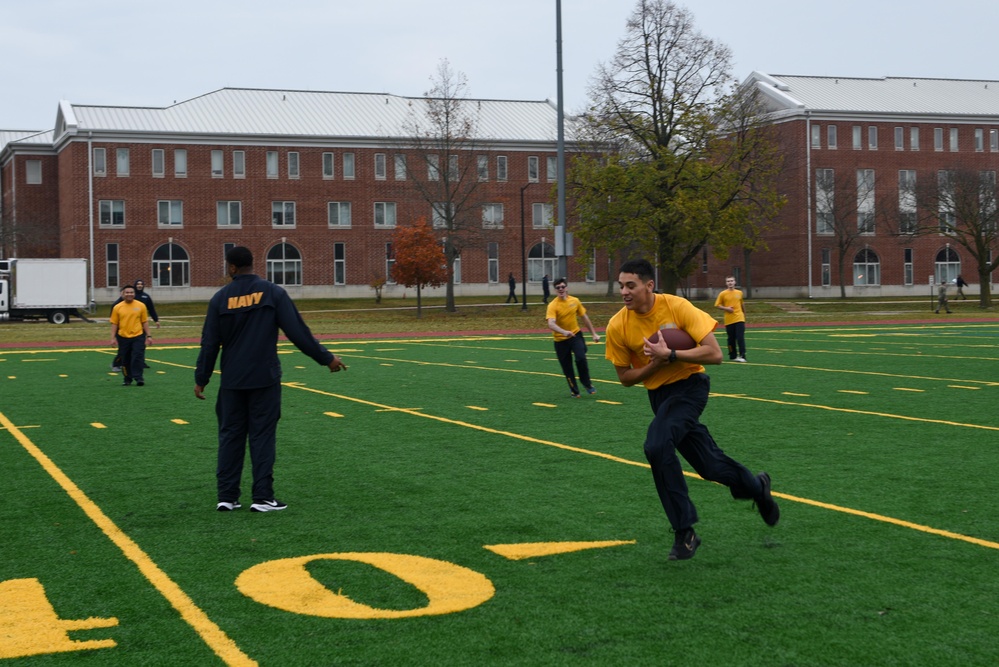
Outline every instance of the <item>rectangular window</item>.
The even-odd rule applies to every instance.
[[[439,181],[440,177],[440,163],[438,155],[427,155],[426,158],[428,171],[427,176],[428,181]]]
[[[245,152],[241,150],[233,151],[233,156],[232,160],[233,164],[233,177],[237,179],[242,179],[246,177],[245,158]]]
[[[159,226],[183,226],[183,204],[182,200],[160,200],[158,203],[158,222]]]
[[[224,155],[222,150],[211,150],[211,176],[214,178],[220,178],[224,177]]]
[[[528,156],[528,180],[531,182],[539,182],[539,158],[536,156]]]
[[[950,128],[949,135],[949,150],[952,152],[958,152],[958,128]]]
[[[394,248],[392,243],[386,243],[385,255],[386,261],[386,282],[390,284],[395,284],[394,273],[394,265],[395,261],[394,252]]]
[[[974,136],[975,152],[984,152],[984,130],[980,128],[976,128],[974,132]]]
[[[920,144],[919,127],[910,127],[910,151],[920,151]]]
[[[502,155],[496,157],[496,177],[497,181],[504,182],[508,180],[507,161],[507,157]]]
[[[175,177],[187,177],[187,149],[175,149],[174,154],[174,173]]]
[[[120,177],[125,177],[129,176],[130,166],[130,154],[128,148],[118,148],[116,151],[116,175]]]
[[[346,268],[345,243],[337,241],[334,245],[334,285],[346,285]]]
[[[862,126],[852,126],[852,146],[854,150],[862,150]]]
[[[162,149],[152,149],[152,177],[163,178],[165,175],[165,151]]]
[[[952,231],[955,226],[956,218],[954,210],[954,176],[951,172],[941,169],[938,173],[938,211],[939,229],[941,233],[946,233]]]
[[[327,180],[333,179],[335,175],[335,157],[333,152],[324,152],[322,155],[322,170],[323,178]]]
[[[878,128],[875,126],[868,126],[868,150],[877,150],[878,146]]]
[[[396,204],[392,202],[374,202],[374,226],[380,228],[394,228],[396,225]]]
[[[431,215],[432,227],[436,229],[443,229],[448,228],[449,223],[449,219],[448,213],[451,212],[451,218],[453,218],[454,207],[453,204],[439,202],[433,204],[431,208]]]
[[[916,170],[899,170],[899,232],[903,234],[912,234],[916,232],[917,220],[916,193]]]
[[[934,128],[934,150],[940,152],[938,151],[943,151],[944,147],[943,132],[943,128]]]
[[[374,164],[375,180],[385,180],[387,177],[387,166],[386,155],[383,153],[376,153],[374,156]]]
[[[552,228],[553,210],[553,205],[549,203],[534,203],[532,206],[532,227],[536,229],[543,229]]]
[[[485,155],[479,155],[477,158],[477,173],[479,181],[484,182],[489,180],[489,158]]]
[[[26,184],[42,184],[42,164],[41,160],[25,160],[25,170]]]
[[[482,212],[482,223],[484,229],[503,229],[504,208],[502,203],[488,203],[483,205]]]
[[[999,152],[999,130],[991,129],[989,132],[990,152]]]
[[[347,227],[351,227],[351,202],[336,201],[338,202],[328,202],[328,227],[337,227],[342,228]]]
[[[857,215],[858,233],[868,235],[875,234],[875,173],[873,169],[858,169],[857,174]]]
[[[394,157],[394,176],[395,180],[400,181],[406,180],[407,176],[407,169],[406,154],[396,154]]]
[[[217,201],[217,226],[221,228],[224,227],[241,227],[241,201]]]
[[[452,275],[453,283],[456,285],[461,283],[461,259],[460,255],[455,258],[452,267]]]
[[[295,227],[296,223],[295,213],[296,209],[295,201],[274,201],[272,204],[272,227]]]
[[[499,282],[499,244],[495,242],[489,242],[487,245],[487,279],[490,284],[495,284]]]
[[[342,158],[342,168],[343,178],[347,180],[351,180],[355,179],[355,157],[353,152],[344,152]]]
[[[992,170],[979,171],[979,207],[978,216],[980,223],[980,229],[984,232],[986,237],[993,237],[997,227],[996,172]]]
[[[828,125],[827,128],[827,147],[831,149],[837,148],[837,125]]]
[[[448,178],[451,183],[456,182],[460,180],[459,161],[459,155],[450,155],[448,158]]]
[[[93,148],[93,170],[95,176],[105,176],[107,172],[106,157],[106,148]]]
[[[823,248],[821,251],[821,282],[822,286],[827,287],[831,286],[831,249],[827,248]]]
[[[835,227],[834,191],[835,187],[835,173],[833,169],[816,169],[816,234],[833,235]]]
[[[913,285],[914,281],[913,252],[911,248],[905,248],[903,251],[903,279],[904,285]]]
[[[299,179],[300,175],[299,152],[289,152],[287,156],[288,179]]]
[[[894,147],[896,151],[900,151],[904,150],[904,127],[894,127]]]
[[[812,149],[819,149],[821,146],[821,126],[817,124],[811,126],[811,135],[810,140]]]
[[[558,166],[557,157],[546,157],[546,180],[549,182],[555,182],[558,178]]]
[[[99,200],[99,225],[102,227],[124,227],[125,223],[125,204],[124,200]]]
[[[277,151],[266,151],[266,177],[272,179],[278,178],[279,172],[279,157]]]
[[[108,243],[106,246],[106,286],[109,288],[117,288],[120,283],[119,246],[117,243]]]

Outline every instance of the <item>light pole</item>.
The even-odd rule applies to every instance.
[[[525,218],[525,213],[524,192],[530,184],[529,182],[520,188],[520,211],[521,233],[521,249],[522,271],[522,311],[527,311],[527,290],[526,247]]]

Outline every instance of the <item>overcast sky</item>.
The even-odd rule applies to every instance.
[[[59,99],[81,104],[163,107],[225,87],[272,88],[423,95],[442,58],[467,77],[471,97],[556,101],[555,0],[169,0],[0,0],[0,129],[52,129]],[[903,4],[854,0],[825,3],[782,0],[707,0],[687,4],[701,33],[732,48],[734,59],[733,74],[741,81],[754,70],[777,74],[873,77],[890,76],[998,80],[999,74],[994,32],[999,21],[999,4],[977,0],[912,0]],[[569,113],[583,109],[589,79],[598,63],[610,60],[637,0],[562,0],[564,103]]]

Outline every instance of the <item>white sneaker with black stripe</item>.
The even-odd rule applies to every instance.
[[[256,512],[263,512],[278,511],[286,509],[287,505],[275,499],[263,501],[255,501],[251,506],[251,511]]]
[[[217,503],[217,511],[233,511],[241,508],[241,504],[237,501],[231,502],[221,501]]]

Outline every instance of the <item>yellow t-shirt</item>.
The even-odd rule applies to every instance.
[[[742,322],[746,321],[745,313],[743,307],[743,294],[740,290],[734,289],[725,289],[720,292],[716,299],[715,306],[724,306],[733,308],[733,312],[724,311],[724,324],[729,325],[738,322]]]
[[[136,299],[130,304],[124,301],[120,302],[113,308],[110,319],[110,323],[118,325],[118,335],[127,338],[138,337],[144,333],[143,325],[148,319],[146,306],[140,301]]]
[[[578,298],[568,295],[564,300],[557,297],[548,304],[546,314],[546,320],[554,318],[558,327],[576,334],[581,330],[577,318],[585,315],[587,311]],[[567,340],[567,337],[557,332],[553,331],[555,341]]]
[[[650,360],[644,353],[644,340],[658,330],[672,328],[682,329],[699,343],[718,326],[716,320],[707,313],[699,309],[682,297],[664,294],[656,294],[654,307],[645,315],[623,308],[614,315],[608,324],[605,335],[606,346],[605,357],[617,367],[643,368]],[[705,370],[702,365],[677,361],[666,365],[642,383],[650,390],[666,384],[677,382]]]

